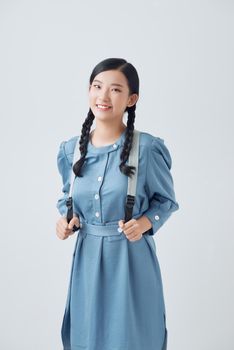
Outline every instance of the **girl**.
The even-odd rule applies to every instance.
[[[175,210],[180,209],[175,197],[172,175],[170,171],[172,162],[169,151],[162,139],[145,132],[140,132],[137,182],[135,203],[131,220],[124,222],[124,211],[129,176],[136,170],[127,164],[132,144],[134,128],[136,103],[139,97],[139,80],[137,72],[133,65],[121,58],[108,58],[97,64],[90,77],[89,86],[89,112],[82,126],[81,134],[61,143],[57,158],[58,167],[63,183],[63,196],[57,201],[57,207],[61,216],[56,225],[57,236],[61,239],[66,239],[78,228],[78,232],[74,251],[66,306],[62,324],[61,333],[64,350],[165,350],[167,346],[167,332],[162,280],[153,236]],[[73,200],[74,216],[68,225],[66,217],[67,211],[66,202],[70,188],[69,177],[72,170],[76,175],[73,185]],[[80,157],[72,167],[75,142],[79,142]],[[122,120],[127,111],[127,126]],[[90,131],[94,118],[96,123],[95,129]]]

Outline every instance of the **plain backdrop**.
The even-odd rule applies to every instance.
[[[230,0],[153,1],[54,1],[50,0],[30,1],[0,0],[0,53],[1,175],[1,248],[0,348],[6,350],[62,350],[60,331],[66,300],[75,235],[64,241],[57,239],[55,228],[59,215],[56,204],[61,195],[62,185],[56,162],[60,142],[80,133],[82,124],[88,112],[88,80],[94,66],[107,57],[122,57],[136,66],[140,79],[140,97],[137,104],[135,128],[163,138],[172,156],[172,172],[177,200],[180,207],[154,236],[162,274],[167,315],[168,350],[234,350],[233,324],[234,320],[234,266],[233,262],[234,236],[234,182],[233,61],[234,2]]]

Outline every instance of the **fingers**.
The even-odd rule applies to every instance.
[[[122,231],[124,226],[124,221],[122,220],[121,219],[118,223],[120,229],[121,227]]]
[[[61,230],[61,225],[60,227],[58,223],[57,222],[56,229],[56,234],[58,237],[59,238],[62,240],[67,239],[69,237],[69,233],[62,228]]]
[[[74,226],[76,226],[78,228],[80,226],[80,222],[78,217],[74,216],[72,220],[70,222],[68,226],[68,228],[72,231],[68,234],[72,235],[77,231],[73,231]]]
[[[137,228],[136,219],[132,219],[127,222],[125,224],[123,220],[120,220],[119,223],[120,226],[123,230],[126,235],[128,235],[134,232],[136,229]]]
[[[71,229],[72,229],[75,224],[78,228],[80,224],[79,219],[78,217],[74,216],[69,223],[68,228]]]
[[[72,229],[74,225],[76,225],[78,228],[80,224],[79,219],[77,216],[74,216],[70,222],[69,221],[69,225],[67,222],[67,218],[63,216],[57,221],[56,226],[56,234],[59,238],[63,240],[68,238],[70,234],[71,235],[73,235],[75,233]]]
[[[133,241],[138,240],[142,238],[142,234],[138,232],[139,230],[138,224],[136,219],[132,219],[125,223],[124,224],[124,220],[120,220],[118,223],[120,228],[122,228],[122,231],[130,241]]]
[[[142,238],[142,234],[137,233],[134,233],[126,235],[130,242],[131,241],[136,241],[141,239]]]

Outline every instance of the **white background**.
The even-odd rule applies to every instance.
[[[168,338],[168,350],[234,350],[233,320],[234,316],[233,296],[234,292],[233,272],[234,225],[233,202],[234,197],[233,84],[233,58],[234,2],[225,0],[161,1],[60,1],[23,1],[1,0],[0,5],[0,53],[1,175],[1,249],[0,348],[6,350],[62,350],[60,330],[66,299],[75,235],[64,241],[57,239],[55,227],[59,214],[55,206],[61,194],[61,179],[57,169],[56,158],[60,142],[80,133],[82,124],[88,112],[88,81],[92,70],[97,63],[108,57],[123,57],[135,66],[140,78],[140,98],[137,104],[135,128],[163,138],[172,155],[172,172],[177,200],[181,207],[154,236],[163,279],[167,316]]]

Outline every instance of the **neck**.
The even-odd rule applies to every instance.
[[[124,123],[115,125],[113,122],[107,125],[106,123],[103,123],[99,121],[96,123],[96,127],[92,132],[92,141],[96,141],[96,143],[111,143],[115,141],[122,133],[126,128],[126,126]]]

